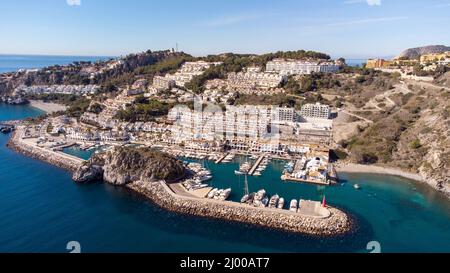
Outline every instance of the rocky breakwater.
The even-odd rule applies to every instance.
[[[43,161],[61,168],[71,171],[75,171],[81,167],[84,161],[80,159],[61,153],[53,151],[49,149],[41,148],[30,143],[26,141],[21,137],[24,132],[24,126],[17,126],[10,139],[7,145],[10,148],[20,153],[32,158]]]
[[[353,220],[343,212],[335,208],[327,207],[328,213],[324,216],[308,216],[286,210],[281,210],[265,208],[258,208],[233,202],[220,201],[193,197],[194,196],[176,194],[171,188],[171,183],[182,179],[186,174],[186,170],[180,161],[167,154],[148,148],[116,148],[115,150],[94,156],[87,164],[80,167],[74,174],[74,181],[88,183],[90,179],[95,180],[101,177],[105,182],[126,187],[153,201],[157,205],[170,211],[192,215],[256,225],[267,228],[318,236],[337,236],[347,234],[353,230]]]
[[[337,209],[331,207],[327,207],[330,213],[327,217],[307,216],[286,210],[281,210],[266,208],[259,208],[238,203],[232,202],[198,198],[176,195],[163,181],[155,182],[136,181],[127,185],[127,187],[149,198],[162,207],[170,211],[204,217],[230,221],[260,226],[266,228],[290,232],[299,233],[320,237],[334,237],[348,234],[353,231],[353,220],[343,212]]]

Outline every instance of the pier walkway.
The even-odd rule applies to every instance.
[[[218,164],[222,162],[229,154],[230,153],[227,153],[222,156],[222,157],[215,161],[215,164]]]
[[[251,175],[253,175],[254,174],[256,170],[259,166],[265,157],[265,155],[261,155],[263,156],[260,156],[250,170],[248,174]]]
[[[329,186],[330,184],[330,182],[329,181],[311,180],[305,179],[301,179],[293,177],[284,174],[281,176],[281,180],[285,181],[289,181],[296,182],[305,183],[321,185]]]

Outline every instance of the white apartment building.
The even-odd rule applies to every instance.
[[[152,85],[155,89],[159,91],[163,91],[168,90],[174,87],[175,87],[175,80],[171,78],[168,77],[156,76],[153,79],[153,85]]]
[[[331,62],[316,62],[308,61],[296,60],[274,59],[276,60],[269,61],[266,66],[266,71],[271,72],[277,72],[283,75],[310,74],[316,72],[333,73],[339,71],[339,66]]]
[[[82,95],[86,95],[95,94],[101,87],[97,85],[43,85],[27,86],[23,85],[15,88],[15,93],[32,94],[63,94]]]
[[[222,140],[251,139],[255,140],[273,137],[277,134],[279,128],[278,125],[285,124],[293,126],[296,114],[294,108],[267,106],[259,106],[246,105],[242,106],[227,106],[225,112],[219,110],[215,112],[211,112],[205,111],[201,112],[190,109],[186,107],[175,107],[169,111],[168,119],[174,121],[172,132],[174,138],[181,140]]]
[[[196,76],[203,74],[205,70],[212,66],[219,65],[222,63],[220,62],[211,62],[200,61],[196,62],[188,62],[184,63],[180,69],[174,74],[169,74],[164,77],[170,80],[173,80],[177,86],[181,86],[181,87],[185,86],[185,84],[189,82]]]
[[[180,69],[179,72],[184,73],[188,73],[201,72],[211,67],[212,66],[214,66],[222,64],[222,62],[212,62],[198,61],[196,62],[185,62]]]
[[[250,72],[241,72],[235,73],[233,72],[228,74],[228,86],[232,89],[255,89],[262,88],[264,89],[275,88],[277,87],[286,80],[287,80],[286,76],[279,75],[278,73],[274,73],[260,72],[248,71]]]
[[[300,115],[304,118],[314,118],[325,119],[329,119],[330,115],[330,107],[327,105],[323,105],[319,103],[315,103],[317,104],[307,104],[301,107]]]

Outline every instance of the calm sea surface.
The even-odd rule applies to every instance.
[[[57,64],[64,65],[72,63],[76,61],[89,61],[94,62],[100,60],[107,60],[111,57],[102,57],[80,56],[51,56],[29,55],[0,55],[0,73],[11,72],[16,71],[20,69],[37,69]]]
[[[5,147],[9,136],[0,134],[0,252],[65,252],[67,241],[80,241],[84,252],[257,252],[364,252],[368,241],[378,240],[384,252],[450,252],[450,203],[431,189],[415,182],[391,176],[344,174],[345,183],[340,186],[324,187],[282,182],[280,178],[283,162],[273,161],[262,177],[249,179],[251,192],[264,187],[271,195],[277,193],[287,199],[300,198],[320,200],[325,194],[329,204],[341,207],[355,215],[361,228],[357,235],[337,240],[323,240],[288,234],[237,224],[169,213],[122,189],[103,184],[77,185],[72,182],[69,173],[63,170],[18,154]],[[212,162],[205,162],[216,177],[211,182],[214,187],[233,187],[232,200],[239,200],[243,191],[244,179],[233,174],[241,157],[235,163],[216,165]],[[41,112],[26,106],[12,106],[0,105],[0,120],[39,115]],[[363,188],[358,191],[353,188],[353,183],[359,183]]]
[[[260,178],[249,177],[250,190],[255,191],[264,187],[270,195],[277,193],[288,201],[294,198],[321,200],[324,194],[329,204],[340,207],[352,213],[360,226],[359,232],[354,236],[330,240],[316,239],[257,228],[250,226],[170,213],[137,196],[122,189],[104,184],[76,185],[71,180],[69,172],[15,153],[5,146],[9,137],[0,133],[0,252],[67,252],[66,245],[68,241],[80,241],[83,252],[368,252],[365,247],[369,241],[379,241],[383,252],[450,252],[450,202],[430,188],[412,181],[391,176],[354,174],[343,174],[344,183],[340,186],[324,187],[282,182],[280,177],[284,162],[274,161]],[[242,158],[238,158],[235,163],[217,165],[212,162],[204,162],[212,171],[215,177],[210,183],[215,187],[233,189],[232,199],[238,201],[243,194],[244,179],[233,174]],[[43,114],[39,110],[26,106],[10,106],[0,103],[0,120],[20,119]],[[76,149],[65,151],[86,158],[90,154]],[[353,188],[355,182],[363,187],[358,191]]]

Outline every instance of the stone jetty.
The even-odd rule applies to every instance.
[[[272,229],[321,237],[334,237],[351,233],[354,227],[352,219],[343,212],[335,208],[327,207],[330,213],[328,217],[320,217],[306,216],[286,210],[281,210],[266,208],[258,208],[234,202],[222,201],[183,196],[174,193],[166,183],[161,181],[157,182],[148,182],[138,181],[126,185],[126,187],[148,198],[161,207],[170,211],[192,215],[236,222],[254,225]]]
[[[68,170],[72,172],[76,171],[85,161],[69,155],[47,149],[42,148],[29,144],[20,137],[23,133],[23,129],[19,125],[13,133],[7,145],[10,148],[20,153],[32,158],[43,161],[61,168]]]

